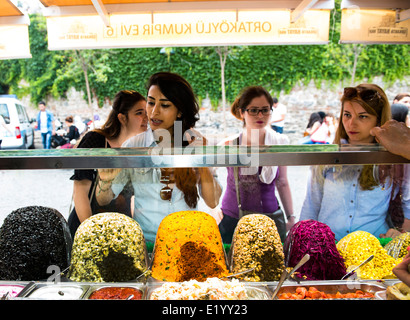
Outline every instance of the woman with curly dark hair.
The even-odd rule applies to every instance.
[[[209,168],[142,168],[140,169],[114,169],[100,170],[100,175],[104,184],[97,186],[97,199],[100,204],[107,203],[117,196],[127,181],[131,181],[134,188],[134,218],[140,225],[143,230],[146,240],[154,242],[159,224],[166,215],[174,212],[188,210],[196,210],[200,195],[208,207],[213,208],[218,204],[221,193],[221,187]],[[184,78],[177,74],[166,72],[162,72],[151,75],[147,87],[147,112],[150,128],[145,132],[137,135],[126,141],[122,147],[154,147],[167,148],[182,147],[206,144],[206,139],[193,129],[198,119],[199,107],[191,86]]]

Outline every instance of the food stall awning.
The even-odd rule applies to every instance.
[[[48,42],[49,50],[73,49],[120,48],[145,47],[202,46],[237,45],[309,44],[328,44],[330,17],[330,12],[334,7],[334,0],[296,0],[230,1],[142,0],[138,1],[124,0],[40,0],[45,7],[44,14],[47,18]]]
[[[24,15],[13,3],[8,0],[0,0],[0,59],[9,59],[30,58],[32,57],[30,52],[28,27],[30,23],[28,16]]]
[[[341,3],[342,14],[340,43],[389,44],[410,44],[410,0],[392,0],[388,1],[374,0],[343,0]]]

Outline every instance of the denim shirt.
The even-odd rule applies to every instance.
[[[373,190],[361,190],[358,180],[363,165],[351,165],[349,166],[343,166],[327,167],[321,172],[315,167],[311,168],[308,183],[306,197],[301,210],[300,220],[313,219],[327,224],[335,234],[336,240],[340,240],[349,233],[359,230],[368,232],[378,237],[389,229],[386,219],[391,195],[391,186],[390,181],[386,181],[385,185],[376,186]]]
[[[52,113],[50,112],[51,111],[45,110],[47,117],[47,128],[49,132],[51,132],[53,128],[52,122],[54,121],[54,117]],[[40,130],[41,126],[41,115],[40,117],[41,112],[39,112],[37,116],[37,123],[38,125],[36,130]]]

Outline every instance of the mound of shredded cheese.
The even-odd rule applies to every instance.
[[[248,298],[244,285],[236,279],[232,279],[231,281],[224,281],[217,278],[208,278],[206,281],[202,282],[195,280],[186,281],[181,283],[165,283],[159,288],[153,291],[150,297],[151,300],[244,300]]]

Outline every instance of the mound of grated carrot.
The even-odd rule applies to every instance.
[[[221,236],[218,227],[214,218],[206,213],[199,211],[182,211],[173,213],[163,219],[158,229],[155,243],[152,270],[152,277],[158,280],[179,282],[194,279],[198,281],[204,281],[210,277],[222,277],[229,274],[226,264],[225,256]]]

